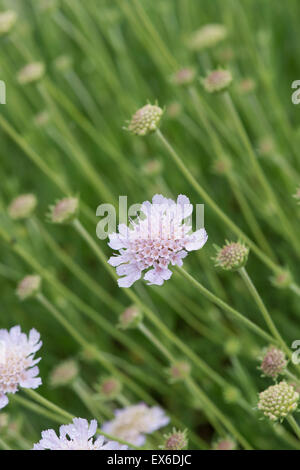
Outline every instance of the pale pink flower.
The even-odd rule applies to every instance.
[[[36,389],[42,384],[41,380],[38,376],[39,370],[36,365],[41,359],[34,359],[35,353],[41,348],[42,344],[40,340],[40,335],[35,329],[31,329],[29,336],[21,332],[20,326],[15,326],[9,330],[1,329],[0,332],[0,409],[5,407],[8,403],[8,399],[6,395],[9,393],[13,394],[17,392],[19,387]]]
[[[118,275],[122,277],[117,281],[120,287],[129,287],[142,276],[142,271],[149,269],[144,275],[144,279],[150,284],[162,285],[164,281],[170,279],[172,271],[168,268],[169,264],[181,266],[189,251],[197,250],[203,247],[207,240],[206,230],[202,229],[192,232],[191,221],[184,221],[192,215],[193,207],[188,198],[183,195],[179,195],[176,202],[161,195],[155,195],[151,202],[145,201],[141,206],[142,216],[131,222],[130,228],[124,224],[118,225],[118,233],[111,233],[109,245],[112,249],[119,251],[119,255],[113,256],[108,260],[109,264],[115,267]]]
[[[165,415],[164,410],[157,406],[149,407],[144,403],[138,403],[140,404],[128,406],[123,409],[117,409],[115,412],[115,418],[112,420],[103,424],[102,428],[103,432],[110,434],[118,438],[126,441],[136,446],[142,446],[145,442],[146,439],[144,434],[149,434],[165,426],[169,423],[169,417]]]
[[[74,418],[72,424],[59,426],[59,437],[53,429],[46,430],[42,432],[42,438],[39,443],[35,444],[33,450],[127,450],[128,447],[113,441],[108,441],[101,435],[97,436],[93,439],[97,430],[97,421],[93,420],[89,423],[86,419],[78,418]]]

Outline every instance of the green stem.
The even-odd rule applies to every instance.
[[[287,418],[288,421],[293,430],[298,438],[299,440],[300,438],[300,428],[298,424],[292,415],[289,415]]]

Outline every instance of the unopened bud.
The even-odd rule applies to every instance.
[[[230,85],[232,81],[232,75],[229,70],[222,69],[218,69],[211,72],[203,79],[202,80],[203,85],[206,91],[210,93],[215,93],[225,91]]]
[[[119,317],[119,322],[117,326],[121,329],[129,329],[136,328],[142,320],[143,316],[141,311],[137,306],[133,305],[126,309]]]
[[[161,118],[163,114],[163,109],[156,105],[147,104],[136,112],[133,116],[128,126],[127,130],[134,134],[141,136],[144,136],[156,131],[159,125]]]
[[[264,375],[275,379],[285,371],[287,365],[287,361],[284,352],[278,348],[274,346],[270,346],[265,353],[261,363],[261,369]]]
[[[249,250],[245,245],[240,242],[230,242],[226,241],[226,244],[222,248],[216,247],[217,251],[216,257],[214,259],[216,266],[221,268],[225,270],[234,271],[239,269],[243,267],[246,263],[248,258]]]
[[[299,395],[292,386],[288,384],[284,381],[283,381],[278,384],[269,387],[264,391],[259,394],[258,409],[267,417],[271,420],[274,421],[280,420],[281,421],[287,416],[295,411],[298,407]]]
[[[67,360],[62,362],[52,370],[49,378],[50,384],[53,387],[65,386],[73,382],[73,381],[78,375],[79,371],[78,366],[76,361],[72,359]]]
[[[37,206],[37,200],[34,194],[25,194],[19,196],[12,201],[8,208],[8,212],[9,216],[13,219],[23,219],[29,217]]]
[[[174,382],[183,381],[190,375],[191,367],[189,363],[185,361],[177,361],[176,363],[175,361],[167,371],[170,379],[170,382]]]
[[[227,31],[224,25],[218,24],[207,24],[195,32],[190,36],[187,44],[190,49],[197,51],[207,48],[213,47],[220,42],[224,40],[227,36]]]
[[[174,429],[173,427],[172,433],[170,433],[164,436],[165,440],[164,444],[159,448],[162,448],[160,449],[173,451],[174,450],[183,450],[187,448],[188,444],[187,434],[187,430],[182,431]]]
[[[43,63],[39,62],[34,62],[27,65],[20,70],[17,77],[19,83],[23,85],[34,82],[38,81],[44,74],[45,72],[45,67]]]
[[[50,211],[48,215],[49,220],[53,223],[61,224],[65,223],[69,223],[73,221],[77,217],[79,202],[77,198],[73,197],[68,197],[58,201],[54,206],[50,206]]]
[[[122,389],[122,385],[120,381],[114,377],[106,377],[101,380],[101,381],[97,387],[97,389],[103,399],[112,400],[114,400],[120,393]]]
[[[190,67],[186,67],[179,70],[173,75],[172,80],[172,81],[175,85],[182,86],[191,84],[194,80],[196,76],[196,70]]]
[[[38,275],[29,275],[25,277],[24,277],[18,285],[16,290],[16,294],[21,301],[25,300],[36,295],[39,292],[41,284],[41,277]]]

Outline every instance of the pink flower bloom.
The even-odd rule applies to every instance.
[[[104,437],[100,435],[93,440],[93,437],[97,430],[97,420],[91,420],[90,425],[86,419],[78,418],[74,418],[72,424],[59,426],[59,436],[57,436],[56,432],[52,429],[47,430],[42,432],[42,438],[39,443],[35,444],[33,450],[127,450],[128,447],[113,441],[105,441]]]
[[[36,365],[41,359],[34,359],[35,352],[41,348],[42,344],[39,333],[35,329],[31,329],[28,339],[26,334],[22,333],[20,326],[15,326],[9,330],[0,329],[0,409],[5,407],[8,403],[7,393],[16,393],[19,387],[36,389],[42,384],[41,379],[37,377],[39,373],[39,369]]]
[[[142,276],[142,271],[149,269],[143,277],[150,284],[162,285],[164,281],[170,279],[172,271],[168,268],[169,264],[181,266],[189,251],[197,250],[203,247],[207,240],[206,230],[202,229],[192,232],[191,223],[184,221],[192,215],[193,207],[188,198],[183,195],[179,195],[176,202],[161,195],[154,195],[151,204],[148,200],[141,205],[142,216],[133,221],[130,228],[123,224],[118,227],[119,233],[111,233],[109,245],[112,249],[119,251],[119,255],[110,257],[108,263],[116,268],[117,274],[122,277],[118,280],[119,287],[129,287]]]

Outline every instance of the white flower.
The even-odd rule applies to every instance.
[[[122,277],[118,281],[119,287],[129,287],[136,281],[141,278],[142,271],[151,268],[143,277],[150,284],[162,285],[164,281],[170,279],[172,273],[168,268],[169,264],[182,266],[182,259],[186,257],[189,251],[201,249],[207,240],[206,230],[202,229],[192,232],[191,222],[183,222],[192,214],[193,206],[185,195],[179,195],[176,202],[161,195],[155,195],[152,200],[152,205],[148,200],[141,205],[142,217],[138,217],[136,221],[132,221],[132,227],[128,228],[124,223],[118,226],[119,233],[111,233],[109,245],[112,249],[119,250],[120,255],[109,258],[108,263],[115,267],[118,275]]]
[[[168,424],[170,418],[166,416],[164,411],[160,407],[156,406],[151,408],[143,403],[129,406],[123,409],[119,409],[115,411],[115,419],[105,423],[102,427],[103,432],[110,434],[118,438],[137,446],[142,446],[146,439],[144,434],[148,434],[153,432]]]
[[[41,379],[37,377],[39,373],[39,369],[36,365],[41,359],[34,359],[35,352],[41,348],[42,344],[40,340],[40,335],[35,329],[31,329],[28,339],[26,334],[22,333],[20,326],[15,326],[9,330],[1,329],[0,332],[0,409],[5,407],[8,403],[7,393],[16,393],[19,387],[36,389],[42,384]]]
[[[104,437],[100,435],[93,440],[93,437],[97,430],[97,421],[93,420],[89,423],[86,419],[78,418],[74,418],[72,424],[59,426],[59,437],[53,429],[46,430],[42,432],[42,438],[39,443],[35,444],[33,450],[127,450],[127,446],[113,441],[106,441]]]

